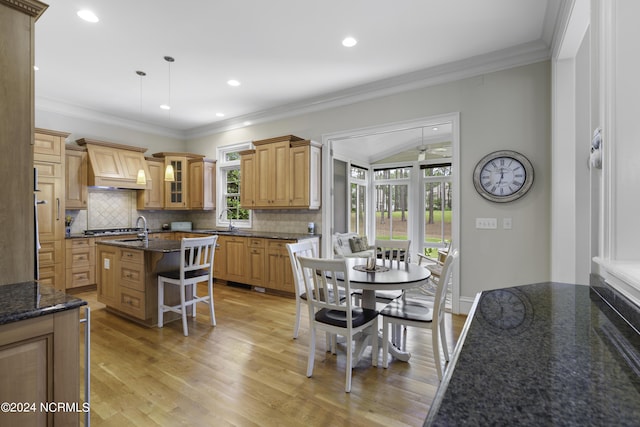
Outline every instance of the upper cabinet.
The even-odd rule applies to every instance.
[[[215,207],[215,161],[204,159],[192,159],[188,161],[189,175],[189,207],[193,210],[213,210]]]
[[[88,166],[87,153],[86,149],[72,145],[67,145],[65,152],[65,209],[87,209],[88,192],[87,187]]]
[[[286,209],[290,208],[311,209],[320,209],[321,161],[321,144],[290,135],[281,137],[273,138],[254,142],[255,150],[248,150],[241,153],[241,205],[246,208],[268,208]]]
[[[165,187],[164,178],[164,159],[158,158],[150,158],[145,158],[149,172],[149,176],[147,178],[147,188],[137,192],[137,209],[142,210],[149,210],[164,209],[164,191]]]
[[[173,170],[173,180],[169,181],[165,181],[164,209],[184,210],[189,209],[189,182],[188,161],[193,159],[202,160],[205,156],[189,153],[178,153],[163,152],[159,153],[154,153],[153,156],[164,159],[165,171],[170,165]]]
[[[65,140],[69,135],[69,133],[55,131],[51,130],[36,128],[34,135],[34,160],[38,161],[62,164],[64,159]]]
[[[143,170],[148,178],[150,175],[143,153],[148,149],[143,148],[100,141],[91,140],[83,138],[76,141],[81,146],[86,145],[89,159],[88,178],[88,185],[136,189],[146,189],[146,184],[137,183],[138,170]]]

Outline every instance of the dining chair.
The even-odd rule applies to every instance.
[[[353,344],[354,336],[370,328],[375,332],[378,315],[377,310],[353,306],[351,298],[340,298],[340,288],[344,289],[346,295],[350,295],[349,271],[345,259],[324,259],[298,256],[307,295],[307,300],[311,307],[309,351],[307,371],[307,377],[311,377],[313,372],[315,352],[316,330],[324,331],[334,335],[344,336],[346,340],[346,373],[345,392],[351,392],[351,386],[353,355]],[[378,345],[377,334],[374,334],[372,341],[372,360],[375,367],[377,363]]]
[[[208,303],[211,326],[216,326],[214,307],[213,286],[213,270],[215,249],[218,235],[205,237],[191,238],[185,238],[181,239],[180,268],[176,270],[158,273],[158,327],[162,329],[164,313],[169,311],[181,314],[184,336],[188,336],[187,318],[186,307],[192,307],[192,317],[196,318],[196,303]],[[171,306],[164,303],[164,290],[165,284],[179,286],[180,304]],[[207,296],[197,296],[197,284],[201,282],[207,282]],[[191,286],[191,299],[186,299],[187,286]]]
[[[449,361],[449,355],[444,318],[444,309],[446,297],[446,289],[451,277],[454,265],[457,260],[459,253],[457,249],[449,252],[445,261],[442,275],[438,283],[434,298],[425,297],[418,289],[406,291],[402,296],[395,299],[386,306],[380,313],[383,319],[383,367],[388,368],[388,347],[389,343],[388,330],[390,325],[403,325],[431,329],[434,357],[438,378],[442,381],[443,371],[440,355],[440,340],[442,345],[445,363]]]
[[[382,240],[376,239],[375,244],[376,252],[382,261],[383,266],[388,266],[391,268],[398,268],[405,267],[410,261],[410,252],[411,240]],[[388,303],[402,294],[403,290],[391,290],[383,291],[376,291],[376,302],[384,303]],[[358,305],[362,296],[362,290],[354,290],[353,297]]]
[[[296,243],[290,243],[286,245],[289,255],[293,274],[296,304],[296,316],[293,334],[293,338],[297,339],[299,330],[301,315],[301,307],[303,303],[307,306],[307,297],[302,271],[297,256],[313,257],[317,257],[315,246],[309,240],[303,241]]]

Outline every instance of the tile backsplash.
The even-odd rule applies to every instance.
[[[89,188],[87,210],[70,210],[65,213],[75,218],[70,229],[73,234],[83,233],[85,229],[122,228],[134,227],[138,216],[145,215],[149,228],[153,230],[161,228],[163,224],[169,224],[175,221],[192,221],[194,229],[216,229],[216,211],[137,211],[137,195],[135,190],[103,189]],[[252,230],[295,233],[306,233],[308,222],[314,222],[316,227],[316,234],[322,234],[321,222],[322,218],[321,211],[295,210],[254,210]]]

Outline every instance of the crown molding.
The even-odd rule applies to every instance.
[[[317,97],[237,117],[220,122],[190,129],[186,131],[186,138],[196,138],[244,127],[243,123],[247,121],[256,124],[324,110],[408,91],[455,81],[476,76],[534,63],[550,59],[550,52],[547,44],[539,40],[503,50],[493,52],[430,68],[385,79]]]
[[[129,120],[72,104],[64,103],[47,98],[35,96],[35,111],[44,111],[62,115],[67,117],[91,121],[141,132],[151,134],[183,140],[186,137],[184,131],[159,126],[133,120]]]
[[[352,104],[359,102],[473,77],[550,59],[550,50],[545,42],[540,40],[513,47],[393,77],[308,99],[240,116],[206,125],[185,130],[173,129],[122,118],[77,106],[58,102],[53,100],[39,97],[35,98],[35,110],[47,111],[70,117],[78,118],[126,128],[142,132],[186,140],[202,137],[244,127],[247,121],[254,125]]]
[[[48,7],[48,5],[39,1],[35,0],[0,0],[0,4],[2,4],[20,11],[32,17],[36,20],[41,16]]]

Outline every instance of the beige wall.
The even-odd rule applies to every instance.
[[[216,134],[187,141],[187,151],[198,152],[214,158],[216,146],[289,134],[321,141],[324,134],[455,112],[460,112],[460,200],[461,300],[468,302],[481,290],[550,280],[550,64],[546,61],[530,65],[353,104]],[[523,199],[507,204],[496,204],[483,200],[475,191],[472,181],[473,169],[479,159],[488,153],[500,149],[513,149],[527,156],[533,164],[535,171],[535,181],[531,191]],[[512,218],[513,230],[475,230],[475,217],[496,217],[500,226],[503,218]]]

